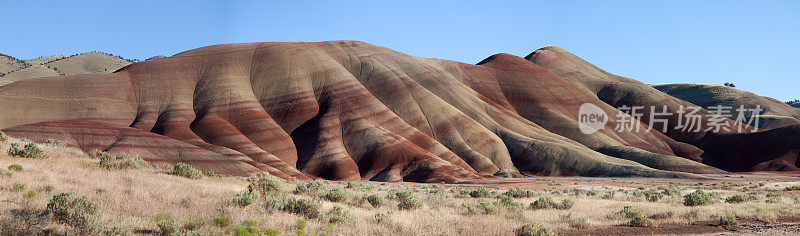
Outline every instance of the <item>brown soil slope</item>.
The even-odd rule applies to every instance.
[[[20,81],[0,88],[0,106],[9,113],[0,114],[0,127],[13,136],[41,141],[52,137],[84,150],[100,149],[118,153],[135,153],[154,163],[185,162],[204,170],[241,176],[264,171],[283,177],[395,181],[455,182],[524,174],[605,176],[636,176],[691,177],[695,175],[676,172],[711,173],[722,171],[698,161],[724,167],[705,153],[699,140],[709,135],[611,131],[617,122],[613,120],[597,133],[586,135],[579,131],[577,117],[580,104],[593,103],[609,114],[615,114],[617,103],[610,102],[582,84],[549,68],[512,55],[497,54],[476,65],[443,60],[414,57],[384,48],[356,41],[334,41],[315,43],[253,43],[210,46],[181,53],[171,57],[132,64],[112,74],[81,75]],[[785,142],[783,153],[775,153],[744,162],[747,168],[776,159],[786,162],[797,147]],[[724,147],[755,136],[746,136],[703,141]],[[716,160],[735,158],[715,149]],[[642,84],[674,103],[688,103],[668,96]],[[796,131],[786,129],[780,136]],[[787,164],[778,168],[789,168],[795,166]]]

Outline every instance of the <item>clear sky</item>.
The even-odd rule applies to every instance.
[[[51,1],[0,1],[4,29],[0,37],[0,52],[23,59],[52,55],[69,55],[82,52],[101,51],[132,58],[143,59],[156,55],[168,55],[195,48],[215,44],[266,41],[321,41],[347,39],[368,42],[416,56],[431,57],[474,63],[500,51],[522,57],[544,45],[557,45],[612,73],[633,78],[648,83],[690,82],[720,84],[731,81],[739,88],[785,101],[800,98],[800,58],[800,1],[373,1]]]

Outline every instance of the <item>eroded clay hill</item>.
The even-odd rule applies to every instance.
[[[640,123],[644,129],[616,132],[617,120],[611,119],[601,131],[586,135],[577,128],[579,106],[589,102],[609,114],[619,113],[615,107],[625,104],[676,106],[689,103],[667,95],[635,80],[614,76],[556,47],[542,48],[526,59],[506,54],[496,54],[475,65],[406,55],[386,48],[355,41],[336,41],[313,43],[259,43],[218,45],[192,50],[166,58],[136,63],[111,74],[79,75],[18,81],[0,88],[0,127],[12,136],[39,141],[52,138],[84,150],[103,149],[115,153],[133,153],[158,164],[188,163],[205,171],[237,175],[265,172],[284,177],[392,181],[454,182],[534,174],[551,175],[693,177],[695,173],[758,170],[796,170],[800,125],[750,133],[754,128],[728,120],[722,121],[743,128],[746,132],[647,132],[647,119]],[[708,112],[703,110],[702,119],[709,119]]]

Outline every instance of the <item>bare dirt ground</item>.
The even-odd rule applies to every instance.
[[[249,222],[256,222],[256,228],[263,230],[272,229],[294,235],[300,219],[308,220],[303,233],[324,233],[328,235],[515,235],[523,225],[538,225],[542,232],[561,235],[798,235],[800,228],[800,190],[785,190],[789,187],[800,185],[800,173],[778,172],[736,173],[709,175],[702,179],[545,177],[538,176],[518,179],[501,179],[468,184],[436,184],[318,181],[279,181],[276,193],[258,198],[250,205],[237,204],[234,199],[249,188],[244,178],[208,176],[197,179],[191,179],[169,174],[168,169],[151,167],[125,170],[111,170],[98,167],[98,161],[77,150],[53,145],[39,145],[51,158],[37,159],[10,157],[6,152],[12,142],[25,143],[20,140],[12,139],[0,145],[0,235],[57,234],[83,232],[75,226],[54,218],[45,208],[53,196],[68,191],[86,197],[101,206],[97,226],[103,229],[121,229],[122,235],[133,234],[153,235],[164,234],[166,229],[155,217],[165,213],[173,216],[176,233],[207,235],[235,235]],[[307,199],[318,204],[312,204],[317,217],[275,207],[275,203],[287,199]],[[686,207],[684,196],[697,190],[713,193],[710,204]],[[418,201],[415,207],[403,209],[401,192],[410,192]],[[552,199],[553,206],[538,208],[532,206],[544,198]],[[754,197],[737,203],[725,200],[737,195]],[[373,194],[384,203],[373,205],[365,199]],[[222,226],[215,223],[218,218],[230,219],[230,224]],[[329,194],[336,191],[343,193],[343,199],[329,198]],[[14,164],[22,165],[23,170],[15,171],[8,167]],[[302,186],[314,187],[300,192]],[[727,216],[735,222],[723,221]],[[95,234],[107,233],[103,231],[91,231]],[[638,216],[641,222],[631,222]],[[342,209],[337,216],[336,208]]]

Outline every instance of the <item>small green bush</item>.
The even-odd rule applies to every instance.
[[[315,193],[320,192],[323,186],[323,185],[322,181],[310,181],[306,182],[297,183],[294,193],[299,194]]]
[[[170,236],[175,235],[181,235],[182,228],[178,226],[176,221],[172,218],[171,214],[167,213],[159,213],[154,217],[154,221],[155,221],[162,235]]]
[[[334,208],[323,216],[324,221],[328,223],[335,224],[340,224],[350,220],[352,216],[348,210],[341,206],[334,206]]]
[[[12,143],[8,153],[11,157],[27,158],[42,159],[49,158],[49,156],[42,151],[35,143],[30,143],[26,144],[22,149],[19,143]]]
[[[30,190],[25,194],[25,198],[30,199],[36,198],[37,194],[34,190]]]
[[[488,189],[484,187],[479,187],[481,188],[474,189],[469,192],[469,195],[474,198],[482,198],[489,197],[490,195],[490,193]]]
[[[757,196],[749,194],[745,195],[739,194],[738,195],[734,195],[727,198],[724,200],[728,203],[742,203],[748,201],[754,201],[758,199]]]
[[[187,164],[182,162],[176,164],[171,172],[169,172],[170,174],[179,176],[191,179],[197,179],[202,178],[203,175],[202,172]]]
[[[410,191],[400,191],[395,194],[398,200],[399,200],[398,207],[401,210],[409,210],[418,208],[422,206],[422,200]]]
[[[25,189],[26,185],[22,183],[18,182],[15,182],[13,185],[13,190],[16,191],[23,191]]]
[[[245,189],[236,195],[233,200],[234,203],[242,207],[250,205],[256,202],[261,196],[260,192],[250,189]]]
[[[291,197],[284,200],[281,210],[292,213],[304,216],[308,218],[317,218],[320,214],[321,203],[317,201],[311,199],[303,198],[291,198]]]
[[[627,224],[628,226],[635,227],[651,227],[652,225],[652,221],[642,215],[638,215],[631,219]]]
[[[54,219],[62,223],[78,228],[87,228],[95,226],[96,221],[100,213],[99,205],[91,201],[85,196],[75,197],[73,192],[67,192],[58,194],[52,197],[46,208],[48,213],[52,215]]]
[[[376,208],[381,206],[383,205],[385,201],[383,200],[386,198],[380,197],[382,196],[375,194],[374,194],[367,196],[366,199],[370,204],[371,205]]]
[[[719,216],[719,218],[718,225],[723,226],[734,226],[738,224],[738,221],[735,215],[729,214],[724,214],[726,215]]]
[[[527,198],[535,196],[536,194],[535,192],[528,190],[523,190],[519,188],[512,188],[503,193],[503,195],[514,198]]]
[[[52,192],[55,188],[52,184],[48,184],[44,187],[44,191],[48,192]]]
[[[184,222],[183,229],[185,230],[192,231],[197,230],[201,227],[205,225],[206,222],[203,220],[197,220],[195,221],[188,221]]]
[[[524,207],[522,203],[517,202],[512,198],[508,196],[502,196],[498,198],[497,206],[498,205],[504,207],[507,211],[514,212],[521,212],[523,207]]]
[[[477,215],[483,214],[487,215],[496,213],[499,210],[493,205],[485,202],[481,202],[474,206],[470,205],[466,205],[468,214]]]
[[[8,140],[8,137],[4,132],[0,131],[0,142],[4,142]]]
[[[796,185],[792,186],[789,186],[785,187],[786,192],[787,191],[800,190],[800,186]]]
[[[225,217],[219,217],[214,219],[214,225],[221,228],[225,228],[229,226],[231,221],[229,218]]]
[[[550,198],[548,197],[538,197],[540,198],[530,204],[530,208],[535,210],[542,209],[548,209],[555,208],[556,203]]]
[[[280,178],[266,174],[260,175],[251,175],[248,179],[249,184],[247,188],[251,191],[257,191],[261,193],[261,195],[266,196],[277,195],[283,191],[284,180]]]
[[[556,234],[549,229],[537,223],[533,223],[535,224],[527,224],[515,230],[515,234],[518,236],[555,236]]]
[[[67,145],[62,141],[56,141],[53,139],[47,139],[45,142],[46,145],[61,147],[65,147]]]
[[[713,203],[713,194],[709,193],[706,193],[699,189],[694,192],[688,194],[684,196],[684,205],[687,206],[694,206],[705,205]]]
[[[345,192],[342,189],[337,188],[330,190],[326,195],[325,193],[324,198],[332,202],[342,202],[346,200],[347,196]]]
[[[8,166],[8,170],[12,171],[16,171],[18,172],[23,171],[23,169],[22,165],[18,164],[12,164]]]

